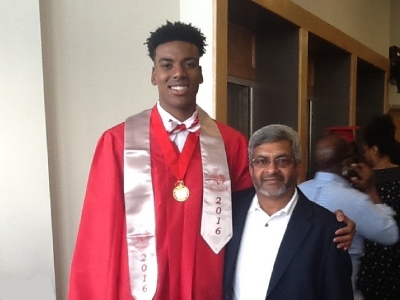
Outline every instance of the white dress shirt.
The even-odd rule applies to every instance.
[[[298,198],[297,189],[293,196],[286,206],[282,209],[270,216],[260,207],[257,195],[254,196],[253,200],[248,212],[239,250],[234,281],[234,291],[233,300],[258,300],[265,299],[274,265],[278,251],[289,221]]]
[[[187,128],[186,130],[180,131],[169,135],[170,139],[175,143],[179,151],[181,153],[185,143],[189,132],[194,132],[201,128],[199,124],[189,129],[197,117],[198,111],[196,110],[191,117],[186,120],[182,122],[173,117],[173,116],[163,109],[158,100],[157,104],[157,108],[165,128],[168,132],[172,130],[177,124],[184,124]]]

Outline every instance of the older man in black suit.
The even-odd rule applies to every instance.
[[[353,294],[351,281],[352,265],[347,251],[338,248],[334,242],[335,231],[344,226],[336,220],[335,215],[306,198],[296,186],[300,168],[300,143],[297,133],[292,129],[284,125],[269,125],[255,132],[250,140],[249,147],[250,171],[255,189],[249,189],[233,194],[233,237],[226,249],[224,283],[224,299],[242,300],[257,299],[280,300],[353,300]]]

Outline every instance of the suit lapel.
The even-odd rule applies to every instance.
[[[267,293],[267,297],[275,287],[286,270],[303,242],[312,226],[308,220],[312,215],[312,210],[304,195],[298,190],[299,197],[290,219],[276,258]]]
[[[252,188],[237,192],[233,193],[232,198],[232,206],[233,228],[233,236],[229,243],[227,244],[225,254],[224,285],[227,292],[232,288],[235,271],[236,262],[245,223],[247,214],[253,198],[255,194],[255,190]]]

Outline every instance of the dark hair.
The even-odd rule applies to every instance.
[[[165,43],[173,41],[181,41],[188,42],[195,45],[198,49],[200,58],[205,52],[206,40],[203,34],[199,29],[195,27],[190,24],[186,24],[181,22],[176,22],[172,23],[167,20],[167,23],[158,28],[156,31],[150,33],[149,37],[144,44],[147,44],[148,50],[148,54],[153,61],[155,57],[155,51],[158,46]]]
[[[314,153],[315,155],[315,161],[318,171],[327,171],[332,172],[339,168],[342,164],[345,159],[348,158],[351,151],[350,145],[345,138],[340,135],[336,133],[328,133],[328,134],[319,139],[316,144]]]
[[[379,148],[379,152],[381,156],[386,155],[392,156],[394,150],[395,144],[395,134],[396,128],[393,122],[392,118],[389,114],[385,114],[376,116],[369,122],[365,128],[363,138],[363,142],[369,147],[376,146]]]

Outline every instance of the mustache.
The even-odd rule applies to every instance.
[[[261,180],[263,181],[272,180],[283,180],[284,178],[283,176],[279,175],[274,175],[264,174],[261,176]]]

